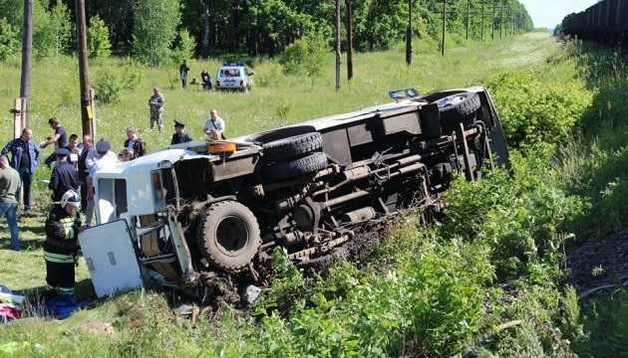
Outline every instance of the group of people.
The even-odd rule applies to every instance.
[[[38,145],[33,138],[33,131],[29,128],[25,128],[19,137],[6,144],[0,153],[0,215],[6,218],[10,230],[11,240],[10,249],[18,251],[22,248],[19,233],[19,204],[23,204],[23,213],[28,215],[32,211],[31,188],[35,173],[41,160],[41,150],[49,146],[54,146],[54,152],[43,161],[47,166],[54,166],[47,186],[51,191],[52,204],[47,215],[45,225],[46,240],[43,247],[47,273],[46,281],[52,294],[69,295],[73,294],[75,277],[74,272],[78,254],[78,233],[82,228],[91,225],[94,214],[94,199],[95,189],[93,179],[97,171],[117,164],[122,161],[130,161],[146,154],[146,146],[136,128],[127,128],[126,132],[127,136],[122,151],[117,154],[112,151],[110,142],[102,138],[95,144],[91,135],[84,135],[81,142],[75,133],[69,136],[59,120],[51,118],[48,122],[54,134]],[[213,109],[203,127],[203,132],[209,140],[224,140],[225,122]],[[161,113],[163,112],[164,98],[157,88],[148,103],[151,107],[150,128],[157,124],[161,130]],[[186,132],[184,123],[175,120],[171,145],[189,142],[193,140]],[[81,211],[85,216],[85,226],[81,222]]]
[[[190,69],[188,66],[186,61],[184,60],[179,68],[179,76],[182,84],[182,88],[186,88],[188,84],[188,81]],[[212,80],[211,76],[206,68],[200,73],[202,89],[207,90],[212,90],[213,86],[212,85]],[[192,78],[191,84],[198,84],[196,78]]]

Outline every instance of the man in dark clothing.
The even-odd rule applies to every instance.
[[[131,160],[138,158],[145,155],[146,150],[144,141],[138,136],[137,129],[132,127],[128,127],[127,130],[127,139],[124,143],[124,148],[128,150],[132,154]]]
[[[33,134],[31,129],[25,128],[22,132],[22,136],[9,142],[1,151],[1,155],[7,155],[11,153],[10,165],[18,172],[22,181],[23,200],[22,201],[25,211],[31,211],[31,187],[32,179],[38,166],[40,158],[40,151],[38,147],[32,140]]]
[[[201,76],[203,89],[207,90],[211,90],[212,88],[211,76],[207,70],[206,69],[201,72]]]
[[[175,145],[177,144],[189,142],[193,140],[186,132],[185,134],[185,124],[177,121],[175,119],[174,124],[175,132],[172,137],[171,141],[171,145]]]
[[[48,120],[49,125],[54,131],[53,136],[48,137],[47,140],[41,143],[41,149],[44,149],[53,143],[55,149],[64,148],[68,145],[68,138],[65,129],[61,124],[59,120],[53,117]],[[49,166],[55,161],[54,153],[45,160],[45,163]]]
[[[78,135],[74,134],[71,134],[68,140],[66,148],[70,154],[68,158],[68,162],[75,166],[74,167],[78,169],[78,162],[80,153]],[[45,164],[49,166],[56,160],[56,155],[53,154],[46,159]]]
[[[47,284],[52,293],[58,295],[73,295],[75,283],[75,266],[77,261],[78,245],[78,235],[81,225],[79,213],[80,199],[77,192],[71,190],[66,192],[61,196],[60,200],[54,203],[49,213],[45,224],[46,240],[43,246],[47,274],[46,279]]]
[[[61,200],[61,198],[68,190],[79,191],[80,183],[78,176],[78,172],[74,166],[68,160],[70,153],[67,148],[60,148],[55,153],[57,160],[57,164],[53,170],[48,188],[53,191],[52,197],[53,201],[57,202]]]
[[[88,155],[93,149],[93,138],[89,135],[84,135],[83,140],[81,153],[79,157],[78,164],[78,177],[80,182],[81,188],[81,210],[86,213],[87,205],[87,178],[89,170],[87,163],[87,159]]]
[[[180,78],[182,82],[182,88],[186,88],[188,76],[190,69],[187,65],[186,61],[184,60],[179,69]]]

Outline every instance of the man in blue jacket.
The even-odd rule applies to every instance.
[[[22,181],[23,197],[22,203],[26,212],[31,211],[31,187],[32,179],[38,166],[40,158],[40,150],[36,143],[33,142],[33,134],[31,129],[25,128],[22,132],[21,136],[9,142],[2,150],[0,154],[3,155],[11,154],[10,166],[18,172]]]

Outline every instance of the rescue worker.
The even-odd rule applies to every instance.
[[[49,289],[53,295],[66,295],[70,296],[74,294],[75,280],[75,268],[77,261],[78,247],[78,235],[81,225],[79,213],[80,203],[80,199],[79,195],[76,191],[70,190],[63,194],[58,202],[52,203],[54,204],[49,212],[45,225],[46,239],[43,246],[45,263],[46,263],[46,281]]]
[[[218,115],[218,111],[216,109],[212,109],[210,113],[210,118],[206,122],[203,128],[204,133],[207,135],[208,139],[213,140],[222,140],[226,139],[224,135],[224,132],[226,128],[225,121]]]
[[[55,153],[57,160],[57,164],[53,170],[50,178],[49,189],[53,190],[52,198],[54,202],[60,201],[62,196],[69,190],[78,191],[80,187],[80,181],[78,176],[78,172],[74,165],[68,161],[71,152],[66,148],[59,148]]]
[[[173,145],[190,142],[193,140],[185,131],[185,124],[177,121],[175,120],[174,122],[174,126],[175,132],[172,137],[171,141],[171,145]]]
[[[165,100],[163,95],[158,88],[153,88],[153,95],[149,99],[148,103],[150,110],[150,129],[152,130],[156,124],[160,133],[162,129],[163,123],[162,114],[164,110]]]
[[[124,148],[128,150],[132,155],[129,160],[135,159],[145,155],[145,143],[138,135],[138,130],[132,127],[128,127],[126,132],[127,138],[124,143]]]

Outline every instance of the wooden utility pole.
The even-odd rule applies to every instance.
[[[412,46],[412,31],[413,15],[412,17],[413,9],[413,0],[408,0],[408,24],[406,34],[406,63],[408,66],[412,64],[413,51]]]
[[[466,40],[470,39],[469,38],[470,21],[471,5],[471,0],[467,0],[467,4],[466,21]]]
[[[82,129],[83,135],[90,135],[95,139],[96,132],[94,116],[93,91],[90,86],[89,81],[88,51],[87,48],[87,30],[85,4],[85,0],[76,0],[76,14],[78,47],[79,65],[79,76],[80,84]]]
[[[446,31],[447,11],[447,0],[443,0],[443,4],[442,23],[442,33],[441,48],[441,52],[442,56],[445,56],[446,35]]]
[[[340,0],[335,0],[335,32],[336,30],[335,37],[335,43],[336,65],[336,90],[340,90],[340,81],[341,59],[341,47],[340,40],[341,42],[340,32]]]
[[[16,99],[14,108],[12,111],[14,115],[14,138],[19,137],[23,129],[28,126],[28,117],[30,109],[31,85],[32,61],[32,48],[33,26],[33,0],[24,0],[23,30],[22,33],[22,57],[21,70],[20,97]]]
[[[485,0],[480,0],[482,1],[481,4],[482,5],[481,10],[481,40],[484,40],[485,22]]]
[[[350,81],[353,77],[353,19],[352,4],[352,0],[346,0],[347,22],[347,77]]]

